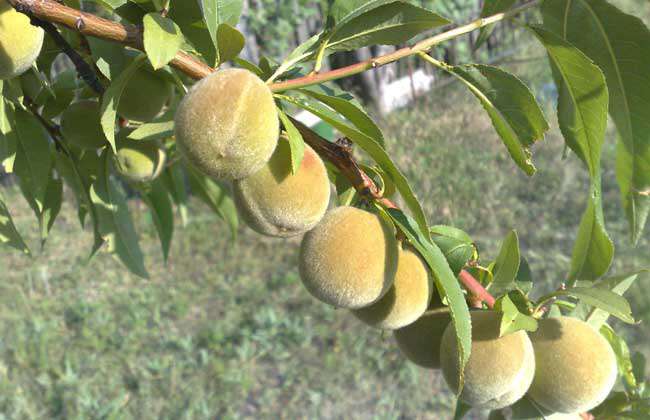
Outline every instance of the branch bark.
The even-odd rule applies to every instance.
[[[140,50],[144,49],[141,29],[133,25],[125,25],[68,7],[53,0],[7,0],[15,9],[31,17],[46,22],[60,24],[81,34],[119,43]],[[292,80],[270,84],[271,90],[278,91],[321,83],[359,73],[368,69],[395,61],[431,48],[438,43],[505,18],[514,12],[518,13],[537,4],[539,0],[533,0],[506,14],[485,18],[422,41],[413,47],[409,47],[343,68]],[[351,146],[345,138],[342,142],[333,143],[326,140],[297,120],[291,119],[306,142],[318,153],[333,164],[347,178],[362,197],[374,200],[388,208],[398,208],[395,203],[383,196],[371,177],[362,170],[352,155]],[[214,70],[203,62],[181,50],[169,64],[191,78],[198,80],[211,74]],[[470,294],[470,300],[485,302],[488,307],[493,307],[494,299],[469,272],[462,270],[458,279]]]

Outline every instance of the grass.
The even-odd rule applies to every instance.
[[[439,374],[418,369],[404,360],[389,335],[365,327],[345,311],[333,309],[313,300],[301,286],[296,268],[298,240],[268,240],[243,228],[237,244],[230,244],[228,228],[198,202],[192,202],[188,225],[177,228],[168,265],[164,266],[151,218],[135,200],[131,203],[152,278],[144,281],[127,273],[110,255],[101,254],[86,265],[85,259],[92,239],[88,232],[81,233],[69,196],[44,250],[31,259],[2,248],[0,258],[0,418],[109,419],[298,418],[450,418],[454,403]],[[558,286],[566,274],[577,225],[585,205],[588,183],[586,173],[573,155],[563,160],[563,144],[556,127],[534,151],[539,173],[528,179],[510,160],[481,108],[467,92],[454,84],[383,120],[389,150],[413,184],[433,223],[455,224],[474,236],[484,257],[495,257],[501,238],[515,227],[541,292]],[[616,273],[650,265],[648,232],[636,249],[631,247],[620,207],[614,172],[614,132],[609,133],[604,159],[604,201],[609,230],[617,246]],[[5,191],[16,222],[32,247],[36,248],[38,231],[31,212],[14,187]],[[640,280],[629,295],[638,319],[650,322],[650,297],[644,280]],[[646,327],[622,328],[636,351],[649,352]],[[538,93],[549,75],[510,65],[510,69],[524,75]]]

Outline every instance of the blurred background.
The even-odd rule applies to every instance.
[[[31,259],[7,248],[0,248],[0,418],[202,419],[207,418],[451,418],[455,402],[440,374],[410,365],[399,353],[391,334],[367,328],[344,310],[336,310],[312,299],[301,285],[297,268],[299,239],[285,240],[264,238],[241,226],[238,239],[233,243],[227,227],[202,202],[191,201],[185,227],[178,218],[169,264],[164,264],[151,215],[136,198],[130,201],[152,279],[137,279],[110,256],[103,253],[86,263],[93,236],[80,230],[70,191],[44,250],[38,250],[38,224],[11,177],[2,178],[2,189],[17,226],[36,254]],[[343,82],[363,100],[384,131],[389,152],[413,184],[432,224],[452,224],[472,234],[484,258],[495,258],[501,239],[513,228],[517,230],[524,255],[530,263],[538,294],[558,287],[568,272],[572,247],[588,191],[588,175],[574,155],[566,154],[553,112],[555,92],[543,51],[528,34],[508,22],[496,28],[487,46],[474,53],[472,46],[477,34],[439,46],[434,55],[453,64],[477,61],[498,64],[526,81],[545,108],[553,129],[533,150],[538,173],[529,179],[513,164],[481,106],[463,86],[413,60],[382,68]],[[280,59],[321,26],[323,2],[304,0],[248,0],[241,27],[248,37],[247,58]],[[603,193],[607,228],[617,247],[613,275],[650,266],[650,231],[632,248],[615,178],[615,133],[611,122],[603,158]],[[641,277],[627,295],[641,324],[635,327],[617,325],[632,349],[650,355],[650,296],[647,276]],[[458,23],[477,17],[482,5],[478,0],[420,1]],[[333,56],[327,65],[336,67],[391,51],[395,47],[379,47]],[[612,3],[650,23],[650,3],[645,0],[616,0]],[[534,12],[525,19],[540,21]]]

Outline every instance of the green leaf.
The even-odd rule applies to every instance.
[[[612,261],[614,250],[613,244],[605,229],[602,211],[600,177],[600,159],[607,121],[608,93],[604,76],[598,67],[580,51],[556,35],[538,26],[533,26],[532,31],[546,48],[552,64],[554,76],[559,91],[558,108],[558,118],[566,143],[586,165],[591,177],[592,183],[589,201],[581,222],[574,247],[569,276],[569,285],[578,280],[594,280],[606,273]]]
[[[180,29],[171,19],[164,17],[159,13],[149,13],[143,17],[143,34],[145,51],[154,69],[160,69],[170,62],[175,56],[180,49],[184,41],[182,33]]]
[[[99,226],[99,220],[96,207],[92,201],[90,194],[90,186],[94,180],[94,176],[101,170],[97,165],[92,165],[90,169],[81,165],[77,158],[73,154],[67,155],[59,153],[56,156],[56,163],[57,171],[75,194],[77,202],[79,219],[82,226],[84,225],[84,218],[86,214],[90,214],[92,223],[94,236],[94,241],[90,256],[91,258],[100,248],[104,242]],[[99,161],[96,155],[92,154],[85,154],[83,158]]]
[[[97,66],[103,75],[110,80],[112,80],[120,74],[127,65],[127,58],[123,46],[119,44],[92,37],[88,37],[88,40],[91,51],[92,58],[94,59]]]
[[[609,325],[605,324],[599,329],[602,336],[604,336],[611,346],[616,356],[618,368],[618,373],[622,376],[625,385],[628,390],[635,389],[637,386],[636,378],[634,374],[632,362],[628,345],[623,338],[616,334],[616,333]]]
[[[398,209],[386,209],[387,213],[397,226],[422,256],[432,271],[435,278],[438,290],[442,290],[449,304],[450,312],[457,339],[459,358],[460,373],[458,392],[462,391],[464,380],[464,367],[469,359],[471,351],[471,323],[470,316],[463,292],[457,279],[440,249],[429,239],[428,234],[422,231],[419,226],[408,216]]]
[[[170,193],[172,198],[178,209],[183,227],[187,224],[187,206],[189,194],[187,190],[185,174],[183,167],[180,161],[178,161],[169,167],[161,174],[161,178],[165,184],[168,192]]]
[[[489,115],[496,130],[506,146],[512,158],[526,174],[531,175],[535,173],[536,169],[531,159],[531,153],[529,149],[536,141],[542,139],[549,126],[534,96],[526,85],[513,75],[494,66],[476,65],[448,66],[444,68],[464,83],[479,100]]]
[[[5,203],[4,197],[0,190],[0,244],[6,245],[14,248],[26,254],[31,255],[31,253],[28,247],[14,225],[13,220]]]
[[[533,278],[531,270],[526,258],[522,256],[520,260],[519,269],[516,276],[515,283],[518,289],[526,295],[532,290],[533,284]]]
[[[642,270],[637,272],[608,278],[598,282],[594,287],[604,288],[602,289],[610,290],[615,293],[622,296],[631,286],[640,274],[650,272],[647,270]],[[595,328],[598,329],[604,324],[609,316],[607,312],[597,308],[593,308],[586,317],[586,321]],[[586,305],[581,302],[576,309],[581,308]]]
[[[537,320],[530,316],[522,314],[507,294],[497,300],[495,304],[495,310],[503,312],[500,328],[500,337],[509,334],[522,330],[533,332],[537,330],[538,326]]]
[[[475,250],[472,239],[462,230],[449,226],[436,225],[430,228],[431,238],[436,245],[440,248],[448,262],[453,272],[457,275],[472,257]]]
[[[217,40],[219,63],[223,63],[231,60],[237,57],[244,47],[245,45],[245,38],[237,29],[226,23],[223,23],[218,26],[217,33]]]
[[[0,97],[0,164],[6,173],[12,173],[14,165],[16,153],[17,143],[15,129],[12,125],[13,117],[13,108],[11,104],[5,102],[4,98]],[[4,81],[0,80],[0,93],[2,92],[3,82]]]
[[[513,289],[516,285],[515,284],[516,277],[519,270],[521,257],[520,254],[518,237],[516,231],[511,230],[503,241],[498,255],[495,261],[493,272],[494,277],[492,282],[489,287],[490,292],[497,294]]]
[[[544,25],[558,35],[563,37],[578,48],[597,64],[604,73],[609,89],[609,111],[617,127],[620,137],[618,148],[617,176],[621,189],[626,214],[631,227],[634,242],[638,241],[650,212],[650,130],[648,126],[650,119],[650,54],[650,31],[638,17],[626,14],[603,0],[546,0],[543,5]]]
[[[42,246],[47,239],[50,231],[60,211],[63,198],[63,183],[61,179],[55,178],[50,174],[48,185],[46,189],[45,198],[42,211],[39,215],[39,219],[41,242]]]
[[[165,121],[161,122],[154,122],[141,125],[127,136],[129,139],[141,141],[150,141],[169,138],[174,135],[174,121]]]
[[[14,166],[15,173],[19,177],[21,188],[36,209],[38,213],[42,212],[52,164],[49,142],[45,132],[37,120],[27,112],[17,109],[14,115],[14,125],[17,141],[16,156]]]
[[[305,146],[304,141],[302,136],[295,126],[283,111],[278,109],[278,114],[285,130],[286,130],[288,139],[290,146],[292,173],[295,174],[300,167],[304,156]]]
[[[338,97],[333,94],[326,94],[316,90],[317,89],[300,89],[299,91],[318,100],[333,109],[355,125],[355,127],[368,136],[373,139],[384,147],[384,137],[381,131],[374,121],[367,114],[361,107],[350,100],[350,97]],[[322,86],[318,86],[321,91],[327,89]]]
[[[428,226],[424,212],[416,196],[406,178],[395,165],[388,154],[380,144],[375,140],[352,126],[346,121],[342,119],[334,112],[317,102],[300,97],[276,95],[287,102],[291,103],[309,111],[334,127],[340,131],[370,155],[394,184],[397,189],[411,211],[422,231],[428,235]]]
[[[101,166],[97,174],[97,178],[90,188],[90,195],[92,202],[96,207],[101,235],[108,244],[109,251],[116,254],[125,266],[133,273],[144,278],[148,278],[148,274],[144,264],[144,258],[138,242],[138,238],[131,218],[125,195],[121,190],[118,182],[111,174],[111,169],[110,155],[108,151],[104,151],[101,158]]]
[[[552,296],[571,296],[577,298],[585,303],[596,307],[618,318],[627,323],[635,323],[630,306],[627,300],[621,296],[609,290],[596,287],[576,287],[565,290],[560,290],[553,293]]]
[[[238,221],[238,217],[235,205],[233,199],[226,193],[226,189],[208,177],[196,171],[191,168],[187,168],[188,172],[189,183],[193,193],[212,209],[215,213],[227,223],[231,231],[233,240],[237,238]]]
[[[167,262],[174,229],[174,214],[171,200],[167,190],[162,180],[156,179],[151,184],[150,189],[143,194],[143,199],[151,211],[152,216],[161,244],[164,260]]]
[[[516,0],[485,0],[483,3],[483,7],[480,16],[482,18],[488,17],[500,13],[504,12],[511,8],[516,2]],[[475,43],[474,48],[477,49],[488,39],[494,28],[494,24],[489,26],[485,26],[481,28],[479,35]]]
[[[117,108],[122,94],[129,80],[133,75],[144,63],[146,56],[141,54],[128,65],[112,82],[103,96],[101,107],[101,123],[103,131],[114,153],[116,153],[115,136],[115,122],[117,114]]]
[[[227,23],[234,26],[238,23],[243,7],[243,0],[198,0],[202,12],[203,18],[215,46],[217,46],[218,34],[218,28],[220,24]]]
[[[331,34],[327,38],[327,50],[332,51],[344,51],[356,49],[366,46],[381,44],[386,45],[394,45],[402,43],[423,32],[450,23],[450,21],[433,12],[402,1],[394,1],[377,7],[374,3],[366,5],[345,17],[334,27]]]
[[[614,256],[614,246],[605,229],[602,213],[602,207],[600,207],[600,196],[594,192],[590,198],[587,207],[580,224],[576,241],[574,245],[570,271],[568,276],[570,284],[577,279],[586,280],[594,280],[599,278],[608,271]]]
[[[201,10],[200,3],[196,0],[171,0],[169,17],[178,25],[183,33],[185,40],[192,45],[182,47],[186,50],[191,51],[193,47],[195,51],[202,56],[209,66],[216,66],[217,62],[217,50],[212,37],[206,26]]]

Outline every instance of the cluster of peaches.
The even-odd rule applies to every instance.
[[[425,368],[440,369],[451,389],[458,392],[460,373],[457,339],[450,312],[436,293],[431,272],[416,251],[396,239],[396,230],[376,213],[350,206],[340,206],[328,211],[331,187],[324,162],[307,144],[298,171],[292,172],[290,144],[285,133],[281,132],[275,101],[268,85],[248,70],[227,69],[218,71],[195,84],[179,105],[175,117],[175,137],[178,148],[188,163],[201,172],[216,179],[231,181],[238,212],[251,228],[265,236],[288,237],[303,234],[299,260],[301,279],[309,293],[321,301],[338,308],[346,308],[362,321],[374,327],[393,331],[398,345],[407,358]],[[500,336],[501,312],[487,310],[471,311],[472,329],[472,352],[464,371],[464,382],[459,398],[472,406],[487,409],[507,408],[526,395],[546,412],[575,415],[593,409],[607,397],[617,377],[616,358],[608,342],[585,322],[569,317],[540,319],[538,331],[529,334],[523,331]],[[0,60],[0,79],[12,78],[26,71],[38,57],[43,41],[43,31],[30,25],[28,18],[14,11],[4,0],[0,0],[0,43],[4,52]],[[171,95],[171,87],[146,68],[136,73],[125,89],[117,111],[125,119],[147,122],[160,113]],[[132,182],[150,182],[161,172],[165,158],[164,151],[153,142],[132,142],[123,136],[117,139],[116,170]],[[96,149],[107,145],[99,122],[100,106],[96,100],[88,99],[73,103],[61,116],[61,128],[66,141],[84,149]],[[141,91],[144,85],[151,94],[145,97],[128,91]]]
[[[229,69],[220,71],[197,83],[180,103],[175,120],[176,142],[188,162],[206,174],[219,179],[232,181],[236,205],[242,217],[252,229],[264,235],[286,237],[303,234],[299,259],[301,280],[309,293],[326,304],[350,310],[357,318],[373,327],[393,331],[398,346],[410,360],[423,367],[441,370],[451,390],[459,390],[460,369],[456,335],[448,308],[438,299],[430,270],[414,249],[397,241],[395,229],[377,214],[351,206],[339,206],[328,211],[331,189],[326,168],[319,156],[307,144],[302,162],[295,173],[291,173],[291,151],[286,135],[281,133],[272,92],[263,81],[247,70]],[[568,316],[540,320],[538,330],[531,334],[521,331],[499,337],[502,313],[489,310],[471,311],[472,329],[472,353],[464,371],[464,384],[459,398],[474,407],[492,409],[508,407],[527,395],[545,412],[576,415],[594,408],[607,397],[617,378],[616,358],[608,342],[585,322]]]

